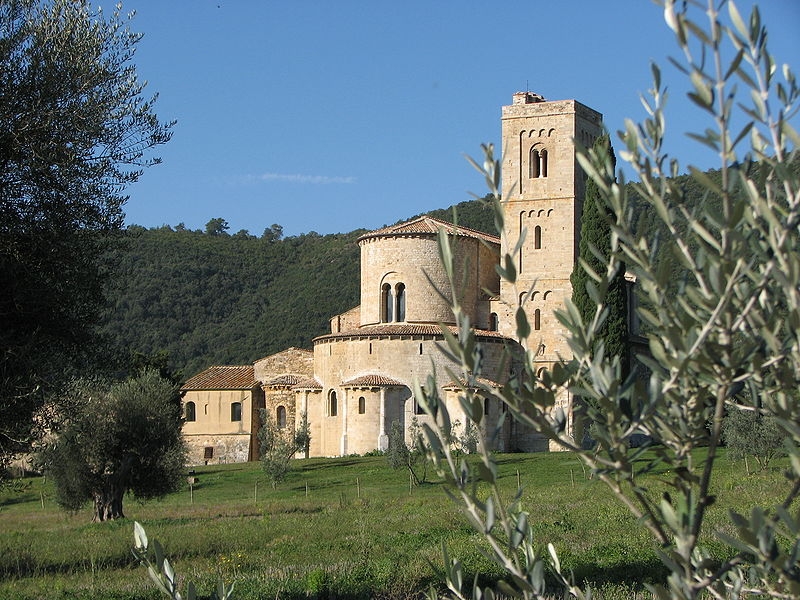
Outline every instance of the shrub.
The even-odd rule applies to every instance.
[[[753,456],[761,469],[766,469],[772,459],[785,454],[783,446],[786,435],[774,416],[760,415],[754,410],[747,410],[736,408],[731,408],[725,418],[723,424],[723,437],[728,450],[728,455],[731,459],[739,460],[749,456]]]

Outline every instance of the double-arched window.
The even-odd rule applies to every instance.
[[[545,149],[540,149],[535,146],[530,148],[529,157],[529,178],[543,178],[548,176],[548,151]]]
[[[403,282],[399,282],[393,287],[388,283],[384,283],[381,288],[381,309],[380,318],[382,323],[405,321],[406,315],[406,288]]]

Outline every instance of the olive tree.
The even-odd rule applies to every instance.
[[[179,391],[176,385],[160,377],[156,370],[149,370],[134,378],[111,385],[96,381],[79,381],[71,390],[71,410],[62,431],[39,452],[38,461],[43,469],[54,480],[57,502],[65,509],[77,511],[89,500],[93,503],[93,521],[102,521],[124,517],[123,500],[128,491],[141,500],[159,498],[178,489],[184,468],[186,453],[181,431],[182,423]]]
[[[260,409],[261,426],[258,432],[262,468],[267,475],[273,488],[279,483],[285,479],[291,469],[291,461],[298,452],[303,452],[304,456],[308,457],[311,440],[310,426],[306,412],[303,413],[296,431],[292,431],[280,428],[275,420],[270,417],[265,409]]]
[[[719,158],[719,181],[690,166],[689,174],[706,192],[707,200],[690,204],[676,178],[681,168],[677,159],[665,155],[666,95],[659,67],[652,66],[653,86],[643,101],[649,116],[641,123],[625,122],[619,155],[639,177],[632,187],[669,236],[651,237],[639,233],[629,219],[635,207],[621,175],[617,176],[606,151],[588,150],[578,155],[582,168],[596,184],[612,235],[606,260],[589,290],[595,310],[585,319],[571,302],[557,316],[567,331],[572,354],[537,378],[529,352],[522,374],[503,387],[482,383],[480,355],[467,325],[458,337],[448,337],[448,350],[460,359],[466,382],[460,395],[465,413],[478,424],[483,415],[474,390],[502,398],[512,415],[581,459],[651,534],[670,573],[666,583],[650,586],[657,598],[738,598],[752,593],[784,598],[800,596],[800,527],[796,503],[800,490],[800,404],[796,393],[800,374],[800,179],[793,163],[800,138],[791,124],[800,96],[794,74],[771,56],[757,7],[744,19],[732,2],[666,0],[664,17],[683,55],[674,63],[691,83],[690,101],[710,120],[707,130],[688,133],[691,139],[713,150]],[[531,599],[545,597],[545,569],[551,570],[568,595],[585,599],[591,595],[564,575],[552,544],[545,556],[537,555],[527,514],[517,498],[509,504],[496,486],[497,463],[482,443],[479,462],[458,461],[446,444],[451,418],[435,392],[421,402],[432,421],[424,430],[433,461],[486,543],[487,553],[507,574],[498,591]],[[754,498],[748,514],[731,513],[726,531],[704,532],[707,511],[714,501],[710,486],[720,454],[725,409],[745,410],[775,420],[790,459],[781,504],[764,507]],[[606,352],[600,334],[609,311],[605,298],[622,261],[636,277],[642,300],[638,315],[646,324],[649,352],[635,358],[651,372],[646,382],[626,373],[620,357]],[[586,400],[588,415],[596,423],[594,448],[586,449],[567,432],[567,417],[554,401],[565,388]],[[495,597],[493,589],[468,589],[460,561],[446,556],[446,582],[453,597]],[[636,476],[654,461],[636,462],[646,450],[656,455],[656,463],[665,469],[669,491],[661,496],[643,487]],[[666,297],[672,272],[659,261],[662,245],[680,264],[684,274],[677,297]],[[487,146],[484,160],[476,164],[499,202],[499,164]],[[711,560],[701,541],[701,533],[714,535],[730,549],[721,563]],[[439,239],[443,261],[452,274],[452,252],[443,233]],[[643,448],[628,443],[634,434],[645,434],[651,442]],[[515,269],[504,268],[501,275],[513,282]],[[459,322],[466,323],[458,305],[453,307]],[[425,382],[424,390],[436,390],[435,382]],[[530,330],[521,322],[517,333]]]
[[[129,17],[92,10],[87,0],[9,0],[0,2],[0,324],[0,465],[17,451],[26,451],[43,417],[32,418],[49,394],[61,385],[69,368],[86,368],[85,357],[93,346],[93,327],[103,306],[104,285],[110,275],[97,260],[123,222],[124,188],[138,179],[144,168],[159,161],[148,156],[151,149],[170,140],[172,123],[161,123],[154,112],[155,97],[146,97],[132,60],[141,35],[128,30]]]

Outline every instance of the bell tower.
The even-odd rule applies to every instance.
[[[514,313],[520,304],[526,312],[531,331],[528,343],[535,356],[537,370],[549,367],[558,356],[569,357],[564,328],[555,318],[554,311],[562,307],[572,293],[570,275],[577,260],[585,177],[576,159],[575,139],[589,148],[602,133],[602,115],[574,100],[549,101],[531,92],[514,93],[512,105],[502,107],[502,193],[505,223],[502,254],[513,254],[518,244],[516,284],[501,281],[500,302],[502,306],[501,333],[515,337]]]

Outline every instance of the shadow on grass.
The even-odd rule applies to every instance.
[[[606,587],[626,589],[636,592],[646,592],[645,584],[664,584],[669,574],[668,570],[657,558],[637,560],[607,566],[603,566],[591,563],[581,563],[574,565],[572,569],[564,569],[567,574],[571,573],[573,580],[578,583],[581,588],[591,587],[593,591]],[[502,577],[479,574],[477,579],[480,586],[495,588]],[[546,578],[546,587],[555,599],[562,590],[553,576],[548,574]],[[464,581],[472,581],[476,574],[465,574]]]

